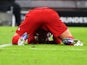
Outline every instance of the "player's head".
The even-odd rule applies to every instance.
[[[39,29],[37,32],[36,37],[37,35],[38,41],[39,43],[43,43],[46,42],[47,36],[47,31],[43,30],[44,29]]]

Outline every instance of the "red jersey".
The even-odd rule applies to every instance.
[[[28,12],[30,13],[27,13],[25,18],[21,25],[19,27],[16,31],[16,34],[17,32],[20,36],[21,35],[26,32],[29,34],[29,39],[32,40],[34,35],[39,28],[41,28],[51,33],[52,33],[55,38],[59,37],[67,28],[65,24],[61,21],[59,16],[57,12],[52,9],[48,8],[42,8],[44,7],[40,8],[36,8],[30,11]]]

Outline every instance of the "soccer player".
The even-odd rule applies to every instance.
[[[38,35],[41,33],[41,35],[38,37],[42,37],[43,38],[39,38],[40,40],[44,38],[43,37],[46,38],[45,36],[47,35],[44,35],[45,34],[47,33],[45,33],[43,34],[43,32],[41,31],[39,32],[37,31],[41,29],[46,31],[52,33],[55,41],[56,42],[60,44],[61,42],[61,41],[66,45],[74,45],[74,38],[65,24],[61,21],[58,13],[52,9],[51,9],[47,7],[38,7],[40,8],[35,8],[28,12],[26,15],[24,20],[21,24],[16,31],[16,32],[13,37],[12,40],[12,44],[16,44],[17,45],[20,38],[23,37],[24,37],[24,41],[27,37],[28,41],[28,44],[35,40],[35,36],[38,32],[39,34]],[[26,33],[28,36],[28,37],[24,34]]]

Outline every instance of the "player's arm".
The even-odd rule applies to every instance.
[[[62,40],[62,42],[66,45],[70,45],[79,46],[83,46],[83,43],[81,41],[74,38],[73,37],[68,28],[67,30],[60,35],[60,37]]]
[[[15,33],[12,39],[12,44],[19,45],[24,45],[24,43],[28,37],[28,34],[25,32],[24,34],[20,36],[18,33]]]
[[[20,35],[17,33],[16,32],[12,38],[12,43],[13,45],[17,45],[18,43],[18,39],[19,41]]]

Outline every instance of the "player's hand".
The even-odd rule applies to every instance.
[[[25,41],[28,37],[27,33],[25,33],[19,38],[18,43],[19,46],[23,46]]]

